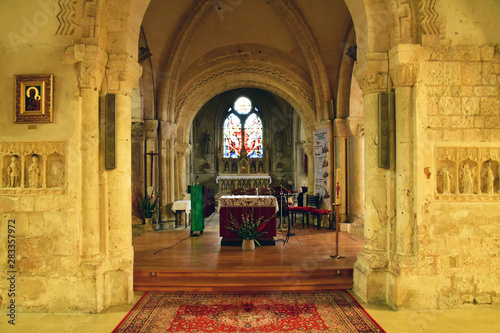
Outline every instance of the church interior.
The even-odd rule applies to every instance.
[[[35,321],[44,314],[63,313],[71,318],[82,313],[113,320],[99,324],[115,325],[120,313],[132,307],[141,291],[170,286],[170,290],[231,289],[222,277],[219,287],[204,285],[196,271],[216,269],[250,271],[252,266],[290,273],[296,263],[333,271],[341,277],[336,287],[325,282],[311,282],[301,288],[347,288],[375,319],[395,332],[444,332],[448,329],[470,327],[469,331],[498,332],[497,316],[500,303],[500,18],[500,3],[496,0],[199,0],[3,0],[0,12],[0,95],[4,101],[0,111],[0,312],[9,314],[8,306],[14,302],[20,325],[24,317]],[[279,239],[288,240],[256,248],[252,261],[240,255],[241,248],[222,238],[223,200],[236,194],[275,199]],[[181,268],[194,277],[183,285],[178,275],[157,277],[157,273]],[[293,206],[305,206],[314,197],[316,214],[293,214]],[[345,259],[330,258],[338,232]],[[173,245],[174,249],[152,259],[151,252]],[[202,213],[206,229],[197,229],[194,216]],[[261,282],[261,290],[280,289],[280,284]],[[202,205],[195,210],[192,199],[199,190]],[[295,233],[311,231],[302,238],[286,235],[294,228]],[[195,236],[200,248],[194,248],[185,237]],[[251,288],[252,281],[242,279],[240,289]],[[482,326],[475,321],[474,314],[483,318]],[[153,277],[163,285],[149,285]],[[9,318],[0,320],[1,331]]]

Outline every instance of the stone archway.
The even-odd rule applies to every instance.
[[[392,17],[388,9],[388,3],[397,3],[393,1],[384,2],[368,0],[344,0],[351,14],[356,32],[359,58],[359,69],[356,75],[364,91],[366,116],[365,131],[369,135],[376,136],[374,115],[377,108],[375,100],[378,92],[387,90],[387,79],[389,74],[387,68],[387,52],[390,47],[390,34],[389,23]],[[370,200],[376,197],[380,200],[386,199],[391,185],[384,181],[390,171],[378,170],[377,166],[368,165],[365,170],[375,171],[371,175],[373,182],[368,181],[366,202],[368,203],[366,218],[370,221],[366,247],[357,264],[358,275],[355,289],[367,300],[385,300],[386,285],[380,286],[377,281],[385,279],[387,262],[387,223],[389,216],[387,204],[380,207]],[[119,23],[119,28],[106,31],[107,39],[106,51],[111,54],[125,54],[134,60],[138,41],[138,33],[143,15],[150,0],[130,0],[125,2],[118,0],[110,0],[105,8],[107,23]],[[166,107],[166,113],[163,117],[162,132],[169,142],[165,145],[169,147],[168,159],[174,158],[176,151],[179,158],[187,148],[185,143],[174,148],[176,139],[185,142],[186,129],[194,116],[194,111],[216,93],[207,89],[198,90],[203,93],[198,98],[190,98],[187,94],[185,99],[178,104],[176,99],[182,100],[182,91],[178,94],[176,89],[166,88],[167,93],[162,97]],[[320,77],[325,73],[311,65],[313,74],[313,106],[292,87],[280,90],[265,82],[269,78],[265,75],[246,72],[245,79],[234,73],[234,85],[228,84],[217,91],[245,86],[265,89],[275,93],[286,99],[304,115],[314,113],[317,120],[325,105],[321,98],[324,88],[320,88],[323,81]],[[375,160],[376,145],[367,144],[365,157]],[[271,4],[277,8],[291,8],[289,1],[275,0]],[[369,286],[381,287],[377,295],[370,295]],[[211,4],[206,0],[198,4],[198,10]],[[194,28],[197,20],[193,20],[188,26],[188,30]],[[196,13],[198,20],[203,17],[201,10]],[[380,190],[376,187],[381,187],[386,196],[379,196]],[[179,113],[174,112],[176,105],[180,106]],[[315,58],[312,54],[309,59],[313,64]],[[279,86],[288,86],[279,80]],[[180,62],[183,57],[173,57]],[[171,64],[169,68],[176,69],[175,64]],[[212,83],[221,82],[213,79]],[[183,47],[178,47],[179,53]],[[293,20],[293,16],[287,18]],[[103,27],[109,26],[103,23]],[[298,35],[305,31],[301,30]]]
[[[203,84],[193,84],[181,92],[177,107],[179,111],[176,115],[177,131],[177,140],[183,148],[177,151],[178,164],[180,167],[176,169],[177,189],[186,189],[183,176],[186,171],[185,153],[188,146],[189,132],[190,127],[197,112],[205,103],[218,94],[228,90],[239,88],[260,88],[276,94],[289,102],[303,120],[309,142],[311,142],[312,133],[315,117],[312,92],[305,81],[285,68],[268,62],[249,61],[244,65],[234,62],[223,63],[218,66],[210,66],[191,78],[192,83],[203,82]],[[312,172],[309,176],[309,185],[312,189],[314,180]]]

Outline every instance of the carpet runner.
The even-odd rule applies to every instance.
[[[385,332],[382,328],[372,319],[347,291],[340,290],[336,291],[312,292],[235,293],[183,293],[147,292],[112,333],[153,332],[209,332],[213,333],[226,332],[230,333],[237,332],[343,332]]]

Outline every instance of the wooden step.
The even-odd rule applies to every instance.
[[[353,271],[350,267],[341,269],[321,269],[286,271],[197,271],[193,272],[169,271],[154,272],[150,271],[134,271],[134,290],[181,291],[254,291],[297,290],[320,290],[351,289],[353,282]]]

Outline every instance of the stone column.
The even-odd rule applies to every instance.
[[[364,126],[365,132],[365,146],[364,157],[365,163],[365,224],[364,229],[365,245],[355,264],[354,275],[354,291],[364,300],[370,302],[385,302],[387,289],[388,241],[387,237],[390,217],[390,185],[391,171],[378,167],[378,93],[387,91],[388,68],[387,53],[367,53],[365,62],[358,64],[355,73],[356,77],[363,91],[364,100],[365,120]]]
[[[176,200],[182,200],[187,199],[188,195],[187,193],[186,172],[186,157],[190,150],[190,145],[187,143],[183,143],[181,144],[176,144],[176,169],[175,167],[176,173],[177,182],[176,195]]]
[[[146,149],[145,154],[151,153],[158,154],[157,140],[158,140],[158,120],[145,120],[144,125],[146,144]],[[147,187],[154,186],[156,191],[158,191],[157,177],[158,167],[158,157],[159,156],[155,155],[152,160],[151,155],[147,155],[146,162],[146,176],[145,181]],[[155,162],[157,167],[155,169]]]
[[[80,129],[81,147],[81,226],[82,230],[80,250],[84,261],[90,264],[93,262],[97,265],[102,260],[100,242],[99,181],[99,90],[104,74],[105,67],[108,56],[103,50],[96,46],[80,44],[66,48],[66,63],[76,63],[79,74],[79,80],[81,111]]]
[[[115,102],[116,146],[115,150],[116,158],[116,168],[105,172],[106,182],[108,221],[108,259],[105,283],[107,288],[109,297],[106,301],[107,305],[120,304],[131,301],[133,296],[133,259],[131,217],[131,103],[132,91],[141,74],[142,68],[132,57],[126,54],[111,54],[109,58],[106,75],[107,83],[107,94],[116,94]]]
[[[143,222],[142,216],[139,207],[139,199],[141,199],[145,186],[145,181],[144,176],[145,172],[144,145],[144,123],[140,122],[133,122],[131,131],[132,143],[132,173],[131,177],[132,183],[132,190],[133,224],[141,225]]]
[[[301,186],[307,186],[307,176],[304,172],[305,165],[304,156],[306,153],[304,149],[304,141],[296,141],[295,146],[295,157],[296,155],[295,162],[295,189],[301,191]]]
[[[347,218],[347,185],[346,179],[347,167],[346,163],[347,159],[346,155],[347,131],[346,123],[344,119],[335,119],[334,126],[334,140],[335,144],[334,159],[333,178],[334,185],[333,183],[332,203],[334,203],[336,192],[335,188],[337,180],[336,178],[336,169],[340,169],[340,184],[341,190],[340,197],[341,205],[339,208],[339,216],[340,222],[345,222]],[[331,206],[327,209],[333,209]]]
[[[348,172],[347,179],[348,197],[347,201],[348,209],[348,220],[352,223],[351,232],[362,239],[364,238],[364,230],[360,229],[364,226],[364,199],[365,195],[364,188],[364,133],[363,118],[347,118],[348,130],[348,139],[347,166]]]
[[[400,44],[389,51],[390,63],[390,73],[395,89],[395,115],[396,141],[395,146],[396,154],[396,250],[400,261],[406,261],[405,257],[413,256],[416,239],[415,230],[416,226],[415,207],[414,171],[415,149],[415,117],[413,97],[413,86],[416,80],[416,70],[420,52],[420,46],[411,44]]]
[[[304,150],[307,155],[308,161],[308,192],[309,194],[313,193],[314,189],[314,171],[315,173],[314,165],[314,148],[313,143],[309,142],[308,142],[304,144]]]
[[[161,191],[162,195],[161,199],[162,207],[162,217],[170,220],[174,218],[170,209],[175,199],[175,144],[174,139],[177,132],[177,125],[167,121],[161,121],[160,123],[161,159],[159,167],[162,176]]]

